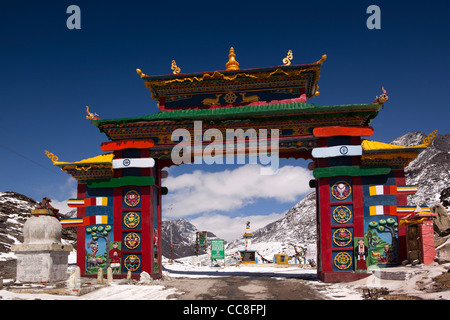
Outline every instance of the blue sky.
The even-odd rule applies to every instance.
[[[86,104],[103,119],[139,116],[157,112],[157,106],[134,69],[139,68],[148,75],[171,74],[171,62],[174,58],[183,73],[223,70],[228,59],[228,49],[234,46],[241,69],[280,65],[288,50],[293,50],[293,64],[314,63],[325,53],[329,56],[322,68],[319,95],[308,102],[325,105],[368,103],[381,93],[381,85],[387,89],[389,99],[372,125],[375,129],[374,140],[388,142],[410,131],[448,133],[450,90],[449,72],[450,32],[450,5],[444,1],[413,2],[403,1],[293,1],[289,2],[267,1],[132,1],[18,1],[2,3],[0,9],[0,175],[0,191],[13,190],[39,200],[45,195],[61,203],[74,194],[76,184],[45,157],[44,150],[49,150],[65,161],[75,161],[102,153],[98,145],[107,139],[85,117]],[[232,216],[281,214],[304,196],[298,193],[293,201],[254,196],[235,209],[207,213]],[[171,168],[171,178],[199,170],[204,174],[238,170],[238,166],[191,166]],[[381,10],[381,30],[369,30],[366,26],[367,6],[377,4]],[[68,30],[66,8],[73,3],[81,8],[81,30]],[[305,166],[305,161],[284,160],[280,165]],[[189,216],[194,219],[206,213]]]

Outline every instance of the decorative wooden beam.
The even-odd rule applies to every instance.
[[[114,151],[126,149],[145,149],[150,148],[154,146],[154,141],[151,139],[127,139],[129,140],[125,140],[106,142],[102,143],[100,147],[104,151]]]
[[[333,126],[329,127],[319,127],[313,129],[313,135],[316,137],[323,137],[344,136],[372,136],[375,130],[371,127],[355,127]]]

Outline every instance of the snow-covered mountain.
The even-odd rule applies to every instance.
[[[406,183],[419,186],[416,194],[408,196],[408,205],[417,205],[432,206],[438,204],[444,200],[441,196],[445,189],[450,187],[450,133],[441,135],[441,134],[436,135],[427,149],[420,153],[418,157],[409,164],[405,171]],[[411,132],[392,141],[391,143],[404,146],[413,146],[421,144],[426,135],[420,132]]]
[[[261,228],[253,232],[254,236],[252,240],[250,249],[258,251],[266,259],[271,260],[274,254],[281,253],[286,253],[292,256],[295,252],[294,245],[308,248],[309,253],[307,258],[311,258],[315,259],[316,245],[316,221],[315,192],[312,192],[287,211],[284,217]],[[228,252],[245,249],[245,241],[241,238],[230,243],[227,248]]]
[[[10,191],[5,192],[0,192],[0,253],[6,253],[10,251],[11,245],[23,242],[22,227],[27,218],[31,216],[30,211],[38,206],[38,202],[24,195]]]
[[[175,259],[177,258],[195,255],[195,249],[194,245],[196,241],[196,233],[203,230],[198,230],[194,225],[185,219],[179,219],[175,220],[167,221],[162,221],[161,231],[162,241],[162,254],[164,257],[171,258],[171,247],[170,249],[171,237],[174,244],[173,257]],[[207,231],[207,239],[216,238],[216,236],[212,233]]]

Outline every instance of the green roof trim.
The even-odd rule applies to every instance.
[[[90,181],[86,184],[90,188],[114,188],[130,186],[152,186],[155,182],[154,177],[143,176],[125,176],[127,177],[113,178],[105,180],[98,180]]]
[[[318,168],[314,169],[313,174],[314,178],[324,178],[342,176],[361,176],[382,175],[386,175],[390,173],[391,169],[390,167],[381,166],[379,167],[369,167],[369,168],[357,166],[336,166],[334,167],[330,167]]]
[[[355,104],[326,106],[307,103],[294,102],[292,103],[253,105],[238,107],[232,107],[208,109],[188,109],[168,111],[162,111],[153,114],[131,118],[96,120],[91,121],[95,126],[100,127],[104,125],[154,121],[169,121],[221,119],[232,119],[238,117],[253,117],[291,115],[299,116],[304,115],[325,114],[330,113],[332,114],[341,112],[343,113],[351,111],[365,113],[373,113],[369,119],[369,123],[377,115],[383,104],[374,103],[368,104]]]

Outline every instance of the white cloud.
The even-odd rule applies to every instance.
[[[279,202],[294,202],[302,195],[310,191],[308,182],[312,177],[311,172],[303,167],[291,166],[284,166],[274,175],[260,175],[260,165],[247,164],[232,170],[226,170],[219,172],[206,172],[197,170],[192,173],[185,174],[175,177],[169,177],[164,180],[164,185],[168,187],[169,191],[168,195],[164,197],[164,214],[171,218],[183,217],[198,214],[233,211],[255,202],[259,199],[272,199]],[[173,210],[169,213],[166,208],[172,203]]]
[[[71,198],[77,198],[77,182],[73,177],[69,177],[64,184],[54,186],[53,191],[58,194],[58,196],[50,194],[48,197],[52,200],[51,204],[54,208],[59,209],[59,213],[66,213],[74,209],[67,206],[67,200]]]
[[[252,232],[267,225],[268,224],[282,218],[284,214],[273,213],[268,215],[257,215],[242,217],[231,217],[224,215],[214,213],[210,214],[205,214],[189,221],[196,226],[199,231],[209,231],[214,233],[217,237],[225,239],[227,241],[232,241],[242,237],[246,230],[246,221],[251,221],[251,228]]]

